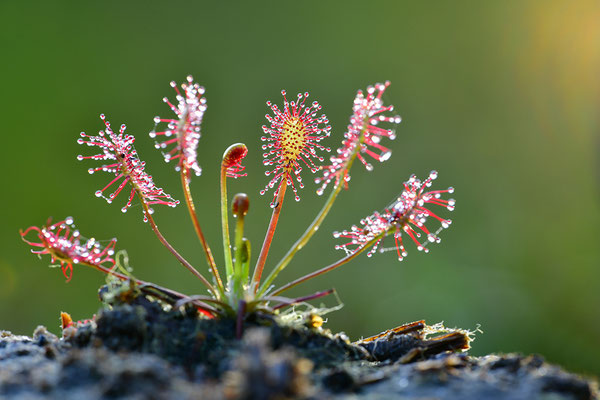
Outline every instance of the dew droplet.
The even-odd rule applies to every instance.
[[[391,151],[387,151],[387,152],[382,153],[379,159],[380,162],[383,162],[388,160],[391,156]]]

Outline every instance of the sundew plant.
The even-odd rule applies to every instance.
[[[316,299],[333,293],[333,289],[315,292],[309,290],[307,296],[292,298],[282,296],[288,289],[342,266],[366,250],[369,257],[376,253],[393,249],[400,261],[407,256],[405,241],[413,242],[418,250],[428,252],[428,244],[440,242],[439,232],[450,226],[451,220],[438,215],[440,209],[454,210],[455,200],[443,198],[454,189],[429,190],[438,173],[433,171],[422,180],[413,175],[404,183],[399,182],[399,195],[392,203],[360,220],[358,224],[332,234],[338,241],[334,249],[344,250],[341,259],[285,284],[276,284],[276,278],[317,231],[343,189],[349,191],[352,166],[361,164],[368,171],[374,170],[374,165],[388,160],[392,153],[388,146],[396,136],[393,127],[402,120],[393,113],[393,106],[384,104],[382,97],[390,83],[376,84],[358,92],[353,102],[349,125],[343,134],[335,134],[342,144],[334,151],[320,143],[332,135],[332,130],[319,102],[309,100],[309,93],[301,93],[291,100],[283,90],[283,104],[267,101],[268,112],[261,139],[267,184],[259,194],[273,196],[270,204],[272,215],[257,258],[253,261],[249,239],[244,236],[245,217],[249,208],[249,197],[242,193],[234,195],[229,208],[227,181],[245,177],[243,161],[249,150],[244,143],[236,143],[226,149],[220,163],[220,197],[224,256],[219,261],[206,241],[190,185],[202,172],[198,160],[210,156],[201,154],[201,122],[208,106],[204,89],[190,77],[179,87],[174,81],[175,100],[163,99],[170,109],[172,115],[154,118],[155,127],[149,135],[166,161],[174,166],[182,185],[183,200],[206,259],[209,274],[203,274],[180,254],[161,233],[154,218],[154,209],[162,206],[175,207],[181,204],[156,184],[134,147],[135,137],[127,133],[125,124],[115,129],[104,115],[100,116],[104,126],[97,135],[80,134],[78,141],[87,151],[77,156],[78,160],[89,165],[89,174],[101,173],[108,176],[107,184],[94,193],[108,203],[119,202],[122,212],[127,212],[135,201],[141,204],[143,220],[180,264],[191,272],[207,290],[206,294],[188,295],[135,278],[119,261],[115,238],[103,246],[94,239],[85,239],[75,227],[72,216],[40,227],[32,226],[20,232],[24,241],[33,247],[32,252],[39,255],[48,254],[54,264],[59,264],[67,281],[71,280],[74,268],[81,265],[91,267],[129,285],[143,294],[169,304],[173,307],[195,307],[203,318],[236,318],[238,335],[244,319],[252,313],[278,314],[283,308]],[[265,270],[270,249],[287,194],[299,201],[306,169],[316,175],[317,195],[329,193],[322,208],[303,234],[291,246],[282,259]],[[387,249],[381,244],[387,236],[394,236]],[[236,224],[229,223],[230,211]]]

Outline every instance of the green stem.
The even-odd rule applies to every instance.
[[[384,232],[374,238],[370,241],[366,243],[351,254],[330,265],[299,278],[285,285],[273,292],[270,296],[276,296],[285,291],[301,283],[318,276],[330,271],[350,261],[361,253],[375,243],[384,236],[388,232]]]
[[[219,294],[212,284],[175,250],[168,242],[160,232],[150,212],[149,208],[142,195],[138,191],[137,193],[140,198],[142,206],[144,210],[144,214],[148,221],[153,231],[156,235],[161,243],[171,252],[180,263],[203,282],[213,294],[218,299]]]
[[[224,252],[226,271],[226,276],[228,283],[231,278],[232,279],[234,274],[233,267],[229,229],[228,215],[227,186],[226,188],[227,174],[227,169],[222,163],[221,170],[220,186],[221,192],[221,213],[222,229]]]
[[[247,238],[242,238],[242,247],[241,264],[242,274],[241,272],[242,280],[242,285],[247,284],[249,279],[249,274],[251,254],[251,247],[250,242]]]
[[[236,223],[234,245],[234,288],[237,290],[242,288],[243,270],[242,262],[243,246],[244,220],[244,215],[238,215]],[[241,291],[237,294],[241,294]]]
[[[259,295],[262,295],[269,287],[278,275],[289,263],[298,251],[303,248],[320,227],[323,221],[332,207],[339,193],[346,183],[346,178],[364,139],[364,135],[366,128],[361,131],[359,142],[353,152],[348,159],[345,166],[339,171],[340,176],[335,186],[320,212],[298,240],[292,246],[281,260],[270,273],[259,291]]]
[[[344,184],[344,179],[342,177],[331,193],[329,197],[320,212],[299,239],[298,239],[281,260],[269,274],[260,289],[259,296],[265,292],[278,275],[289,263],[298,251],[304,247],[305,245],[319,228],[332,206],[336,198]]]
[[[253,279],[252,278],[255,293],[258,291],[262,273],[277,224],[281,210],[287,186],[287,177],[284,176],[278,191],[275,205],[269,225],[254,272]]]
[[[219,290],[222,295],[224,294],[224,287],[213,256],[210,248],[207,243],[201,228],[193,201],[189,184],[190,180],[188,176],[189,170],[187,167],[183,166],[180,173],[184,195],[189,213],[194,226],[194,228],[204,250],[207,260],[217,284]]]
[[[237,218],[235,231],[234,248],[234,271],[237,273],[239,270],[241,273],[242,246],[242,242],[244,230],[244,215],[240,215],[235,218]]]

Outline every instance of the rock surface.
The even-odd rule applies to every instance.
[[[194,312],[165,311],[158,303],[140,297],[131,304],[123,304],[101,310],[95,319],[64,330],[62,339],[38,326],[32,337],[18,336],[5,332],[0,332],[0,399],[41,399],[46,398],[79,399],[337,399],[568,399],[585,400],[598,398],[597,384],[546,363],[538,356],[523,356],[515,354],[472,357],[464,352],[457,352],[457,336],[443,335],[442,340],[426,337],[411,328],[385,334],[370,341],[350,343],[344,335],[333,335],[320,328],[305,326],[283,326],[268,318],[259,316],[245,322],[243,340],[236,339],[234,321],[199,320]]]

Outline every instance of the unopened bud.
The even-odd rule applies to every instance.
[[[243,193],[239,193],[234,196],[232,203],[232,211],[233,215],[237,217],[246,215],[248,211],[249,207],[249,200],[247,194]]]
[[[242,264],[246,264],[250,261],[251,247],[250,242],[247,238],[243,238],[242,240],[241,255],[241,260]]]

